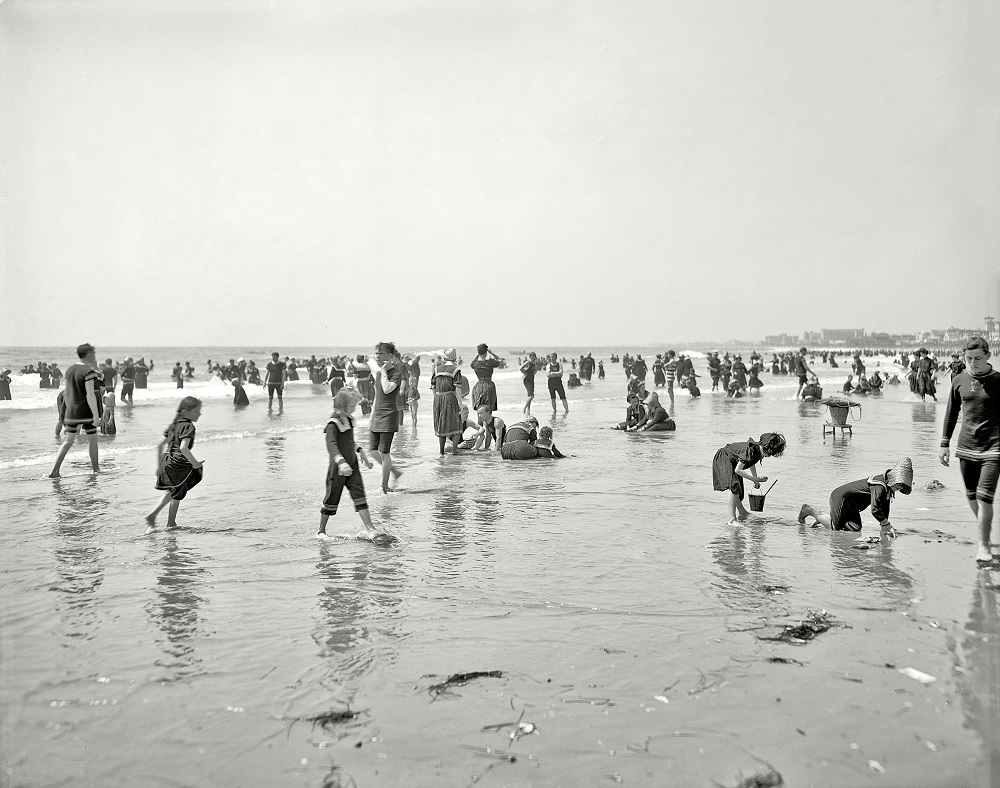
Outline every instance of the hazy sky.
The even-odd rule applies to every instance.
[[[340,0],[327,2],[7,0],[0,5],[0,145],[2,188],[0,344],[131,345],[365,345],[384,338],[404,344],[572,345],[712,340],[838,327],[891,331],[980,325],[983,314],[1000,312],[1000,4],[993,0],[864,0],[513,2]]]

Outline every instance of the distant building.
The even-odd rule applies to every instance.
[[[994,316],[988,316],[984,318],[985,328],[985,337],[991,345],[991,349],[995,342],[996,343],[1000,343],[1000,322]]]
[[[822,334],[819,332],[806,331],[803,335],[803,342],[808,345],[822,342]]]
[[[780,334],[776,335],[767,335],[763,338],[766,345],[777,346],[793,346],[799,344],[799,338],[797,335]]]
[[[822,331],[822,342],[846,342],[864,339],[865,333],[865,329],[828,329],[824,328]]]

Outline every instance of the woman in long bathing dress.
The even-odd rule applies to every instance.
[[[438,437],[440,454],[444,455],[446,441],[451,438],[453,446],[453,454],[458,454],[458,445],[461,439],[462,428],[461,423],[461,410],[459,397],[462,375],[456,364],[457,353],[453,347],[445,351],[443,359],[435,366],[431,378],[431,387],[434,393],[433,410],[434,433]]]

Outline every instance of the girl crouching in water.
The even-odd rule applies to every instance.
[[[781,456],[786,444],[784,437],[778,433],[765,433],[760,436],[759,442],[750,438],[745,442],[732,443],[718,450],[713,461],[713,485],[715,490],[728,492],[728,510],[731,524],[743,522],[750,515],[742,503],[744,495],[744,479],[753,482],[755,488],[759,488],[761,484],[769,479],[765,476],[756,476],[756,466],[764,457]]]
[[[189,395],[181,401],[174,419],[165,431],[157,450],[158,464],[156,489],[166,491],[161,501],[146,517],[147,534],[156,528],[156,518],[160,511],[169,504],[167,528],[176,528],[176,517],[179,506],[189,490],[200,482],[203,476],[203,462],[198,460],[191,451],[195,441],[196,429],[194,423],[201,417],[202,401]]]
[[[321,509],[320,522],[316,537],[326,538],[326,528],[329,518],[336,514],[342,494],[346,488],[369,536],[374,537],[379,534],[372,523],[366,498],[364,485],[358,462],[359,456],[369,470],[374,466],[362,447],[355,445],[353,413],[359,398],[354,390],[344,388],[334,396],[334,410],[324,430],[326,444],[330,459],[326,477],[326,492]]]

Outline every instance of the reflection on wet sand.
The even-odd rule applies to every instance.
[[[57,579],[50,587],[50,591],[57,592],[55,604],[61,615],[65,628],[63,638],[89,640],[96,637],[99,626],[97,611],[100,603],[96,595],[104,580],[104,551],[99,542],[100,533],[108,508],[107,501],[95,496],[98,489],[97,476],[69,485],[61,480],[54,480],[53,487],[57,495],[57,518],[53,553],[56,560]]]
[[[912,597],[913,578],[907,573],[895,566],[893,559],[893,540],[884,538],[877,544],[872,544],[865,550],[855,548],[867,544],[855,541],[865,532],[830,532],[823,529],[822,533],[830,538],[830,552],[832,564],[843,580],[859,589],[877,588],[897,601],[905,602]]]
[[[465,469],[458,463],[439,467],[434,474],[438,479],[438,491],[433,500],[431,519],[431,530],[436,548],[430,560],[433,577],[439,580],[456,580],[462,575],[462,559],[467,555],[469,546],[465,524],[466,513],[469,501],[464,485]]]
[[[196,593],[201,577],[206,571],[203,565],[204,559],[188,547],[179,545],[175,534],[167,532],[163,544],[163,555],[159,562],[154,598],[145,607],[149,619],[160,629],[164,637],[157,641],[165,656],[156,661],[157,666],[170,670],[167,680],[177,680],[199,674],[201,662],[196,653],[194,644],[200,633],[199,605],[205,600]]]
[[[750,586],[762,584],[765,578],[765,551],[766,523],[756,523],[744,526],[729,526],[710,543],[713,559],[721,571],[716,571],[715,575],[721,582],[715,583],[719,594],[733,609],[745,609],[751,601],[748,597],[748,590]]]
[[[285,441],[285,436],[274,436],[264,439],[266,468],[269,474],[276,475],[280,475],[283,468]]]
[[[1000,679],[1000,571],[981,570],[973,588],[968,620],[965,626],[965,636],[955,650],[955,672],[963,705],[966,726],[976,732],[983,741],[983,760],[974,766],[973,773],[977,776],[969,784],[986,788],[1000,785]]]
[[[402,637],[402,624],[399,618],[403,571],[395,553],[373,546],[363,546],[360,553],[347,556],[339,554],[335,543],[322,543],[316,567],[323,586],[317,597],[322,615],[313,633],[313,638],[320,649],[320,655],[328,660],[326,675],[339,687],[346,679],[357,679],[372,671],[376,664],[376,655],[381,666],[396,660],[396,652],[385,645]]]

